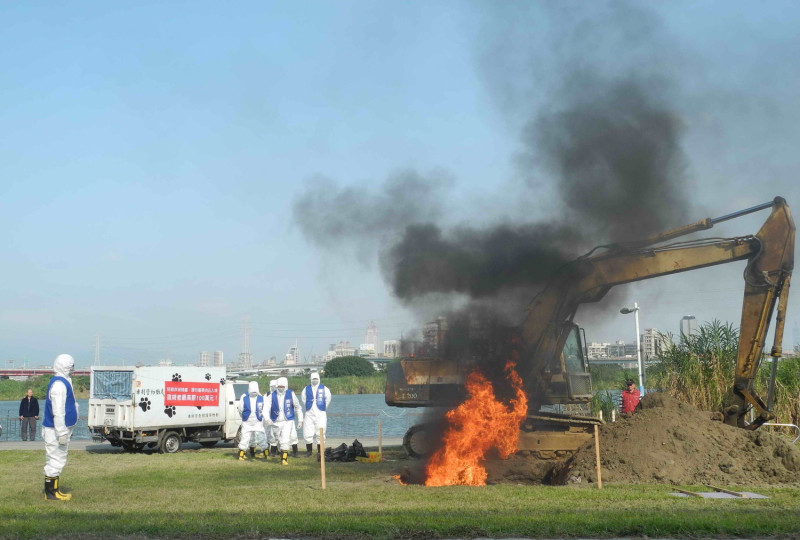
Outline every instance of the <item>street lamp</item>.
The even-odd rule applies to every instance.
[[[634,308],[629,308],[625,307],[620,310],[620,313],[627,314],[634,313],[635,317],[636,340],[637,348],[638,370],[638,374],[640,395],[644,397],[644,371],[642,361],[639,324],[639,309],[638,304],[634,301]]]

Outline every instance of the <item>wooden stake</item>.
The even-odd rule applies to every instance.
[[[325,450],[324,432],[322,428],[320,428],[319,431],[320,451],[319,453],[321,468],[321,486],[322,490],[326,490],[326,484],[325,461],[325,455],[324,448]]]
[[[705,485],[708,487],[716,491],[743,498],[749,498],[747,494],[745,493],[733,491],[719,487],[711,485]]]
[[[599,430],[597,425],[594,425],[594,433],[596,456],[596,465],[598,485],[598,489],[602,489],[601,467],[600,460],[599,437]]]
[[[378,422],[378,452],[382,457],[382,421],[379,417]]]

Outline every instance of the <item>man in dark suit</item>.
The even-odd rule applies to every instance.
[[[21,422],[21,440],[26,441],[29,432],[31,442],[35,440],[36,424],[39,414],[39,407],[38,400],[33,395],[33,390],[29,388],[24,398],[22,398],[19,409],[19,415]]]

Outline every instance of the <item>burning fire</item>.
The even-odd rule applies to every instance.
[[[493,448],[497,449],[501,458],[505,459],[517,449],[519,428],[527,413],[527,398],[522,389],[522,380],[516,372],[514,362],[508,362],[504,370],[516,395],[507,405],[496,399],[493,386],[481,373],[474,371],[467,377],[466,388],[469,398],[455,409],[446,413],[447,427],[442,439],[442,445],[431,457],[426,468],[425,486],[466,485],[485,485],[487,473],[483,465],[487,452]]]

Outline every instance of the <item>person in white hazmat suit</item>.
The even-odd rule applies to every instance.
[[[320,378],[319,373],[313,372],[310,376],[310,384],[305,387],[303,392],[300,397],[304,407],[305,414],[302,426],[303,436],[306,446],[306,457],[311,457],[312,453],[313,444],[316,443],[318,451],[318,455],[322,455],[323,450],[320,445],[319,430],[323,429],[323,438],[326,434],[327,422],[327,409],[331,401],[331,393],[329,389],[320,383]]]
[[[281,377],[277,379],[277,387],[276,391],[272,393],[270,402],[269,417],[271,423],[276,426],[281,454],[281,465],[288,465],[288,454],[291,443],[291,432],[296,418],[298,422],[303,423],[303,414],[301,405],[296,395],[288,386],[287,378]]]
[[[248,386],[248,393],[242,395],[237,405],[237,408],[242,417],[241,432],[241,436],[238,447],[239,449],[238,460],[246,460],[246,452],[249,446],[251,456],[255,458],[257,435],[267,438],[264,429],[264,417],[263,413],[264,405],[264,398],[260,395],[258,381],[251,381]],[[263,457],[267,458],[267,452],[265,448]]]
[[[265,427],[267,435],[267,442],[269,446],[269,455],[278,455],[278,429],[276,425],[271,422],[268,415],[265,415]],[[269,393],[265,394],[265,403],[269,404],[271,399],[271,395],[277,390],[277,380],[274,379],[269,381]]]
[[[54,374],[49,383],[46,394],[44,417],[42,423],[42,435],[45,446],[46,460],[44,468],[45,482],[45,500],[71,500],[71,494],[60,492],[59,479],[67,460],[69,442],[78,418],[78,406],[73,393],[71,374],[74,368],[74,358],[67,354],[60,354],[55,359],[53,368]]]

